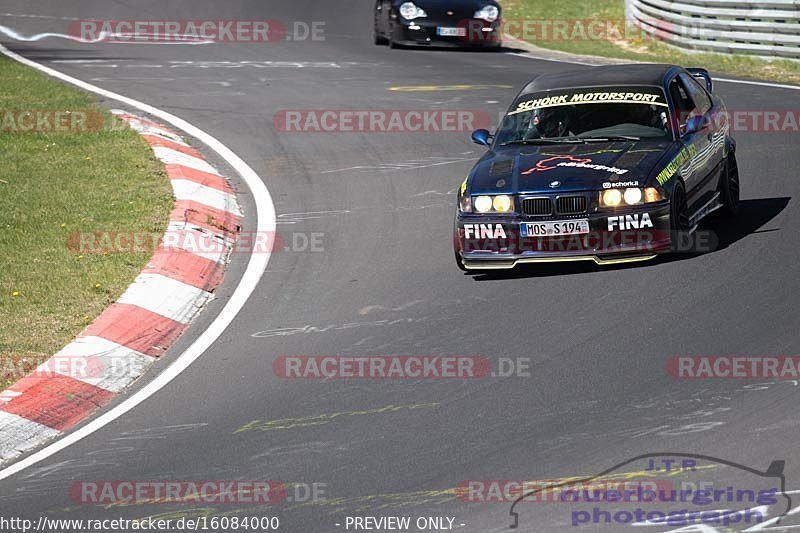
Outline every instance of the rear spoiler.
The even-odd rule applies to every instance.
[[[713,83],[710,74],[707,69],[701,68],[686,68],[687,71],[694,77],[702,81],[710,94],[713,92]]]

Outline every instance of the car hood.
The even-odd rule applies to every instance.
[[[469,182],[470,194],[529,193],[598,190],[611,187],[614,183],[639,182],[631,185],[645,186],[662,160],[676,148],[672,141],[615,142],[571,145],[533,145],[509,147],[489,151],[473,168]]]

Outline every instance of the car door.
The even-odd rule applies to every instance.
[[[723,167],[725,135],[725,131],[719,122],[713,118],[714,114],[713,101],[706,89],[701,86],[697,79],[686,73],[682,73],[678,75],[687,90],[695,106],[694,113],[701,115],[705,118],[702,132],[708,141],[708,153],[703,156],[707,159],[707,173],[703,181],[700,185],[699,197],[703,203],[710,201],[716,192]]]
[[[685,184],[690,216],[694,214],[701,205],[701,199],[703,192],[703,186],[708,176],[710,170],[707,164],[707,156],[711,142],[703,130],[691,133],[687,133],[687,121],[698,113],[694,102],[688,90],[678,75],[672,78],[669,84],[669,91],[672,101],[681,141],[684,150],[689,150],[692,156],[680,170],[680,174]]]

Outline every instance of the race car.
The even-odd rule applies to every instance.
[[[391,49],[400,46],[426,46],[499,48],[502,43],[502,29],[501,6],[494,0],[376,0],[374,14],[374,41],[376,45],[388,44]]]
[[[481,129],[472,133],[473,142],[490,147],[458,188],[454,235],[455,260],[460,269],[510,269],[521,263],[588,260],[600,264],[647,260],[667,252],[684,252],[696,245],[691,236],[702,218],[715,210],[733,217],[738,212],[740,183],[735,151],[724,103],[713,91],[712,79],[706,69],[657,64],[602,66],[538,76],[528,83],[513,101],[496,132]]]

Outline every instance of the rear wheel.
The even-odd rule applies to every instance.
[[[722,204],[720,211],[723,216],[732,217],[736,216],[739,210],[740,190],[740,184],[738,166],[734,151],[728,155],[725,166],[725,172],[720,187],[720,193]]]
[[[685,190],[682,183],[678,183],[674,189],[670,201],[670,222],[672,249],[673,252],[678,252],[687,249],[690,236],[688,205]]]

